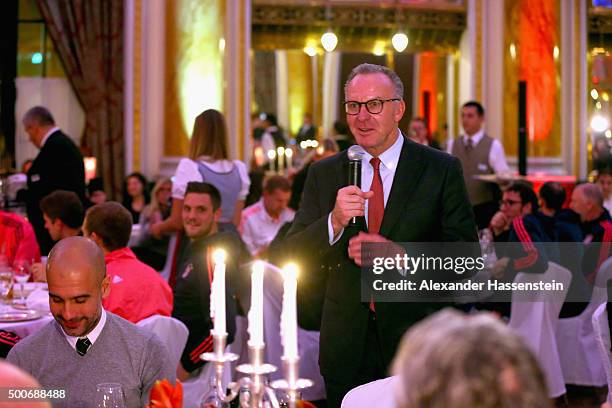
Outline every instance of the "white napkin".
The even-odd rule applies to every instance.
[[[26,300],[26,304],[29,309],[31,309],[43,312],[50,312],[49,301],[49,291],[39,288],[29,294]]]

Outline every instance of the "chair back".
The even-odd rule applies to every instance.
[[[341,408],[368,408],[372,407],[383,408],[396,408],[395,393],[395,388],[399,382],[399,376],[392,376],[365,384],[357,387],[349,391],[342,400]]]
[[[518,283],[557,282],[562,284],[562,290],[556,291],[533,291],[528,294],[513,292],[512,296],[511,313],[509,326],[515,330],[523,339],[539,361],[546,378],[550,398],[558,397],[566,392],[556,341],[555,331],[560,311],[568,291],[571,278],[571,272],[565,268],[555,263],[549,262],[547,271],[543,274],[518,273],[514,281]]]
[[[153,315],[136,323],[136,325],[156,334],[168,350],[170,361],[177,368],[186,343],[189,332],[186,326],[176,318],[158,315]]]
[[[610,351],[611,346],[611,342],[609,326],[606,310],[606,304],[601,304],[593,314],[592,321],[597,347],[604,365],[607,379],[608,391],[607,402],[612,404],[612,355]]]

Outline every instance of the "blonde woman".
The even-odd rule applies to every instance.
[[[195,120],[189,151],[189,157],[181,160],[174,175],[172,193],[173,202],[170,216],[166,220],[151,225],[150,231],[156,238],[182,229],[182,210],[185,191],[187,183],[192,181],[209,183],[213,185],[220,191],[222,200],[222,213],[219,223],[220,228],[234,230],[239,224],[244,203],[249,190],[250,182],[246,166],[243,162],[236,160],[229,160],[227,141],[227,129],[223,114],[216,110],[210,109],[201,113]]]

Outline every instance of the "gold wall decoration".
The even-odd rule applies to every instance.
[[[518,82],[522,79],[520,74],[521,64],[521,52],[527,52],[520,47],[520,23],[521,7],[523,13],[531,12],[529,2],[525,0],[517,1],[505,0],[505,16],[506,14],[504,33],[504,83],[503,87],[504,97],[503,109],[504,117],[503,144],[507,155],[514,156],[518,154]],[[532,157],[560,157],[561,153],[560,111],[561,99],[560,93],[561,79],[561,68],[559,55],[561,51],[559,38],[560,26],[560,7],[559,0],[543,0],[544,7],[550,7],[554,15],[553,21],[556,26],[550,31],[554,33],[553,42],[557,48],[556,53],[552,46],[549,52],[552,59],[554,54],[554,78],[555,96],[552,100],[552,125],[548,134],[543,137],[539,135],[540,140],[534,140],[534,134],[529,135],[527,156]],[[541,101],[528,100],[527,103],[537,103]],[[532,61],[536,65],[540,61]],[[531,62],[522,61],[523,64]]]
[[[303,121],[303,117],[304,113],[314,114],[313,109],[313,85],[312,64],[309,56],[300,50],[291,50],[287,52],[288,91],[289,117],[289,130],[293,136],[297,133]]]
[[[141,99],[142,94],[141,90],[142,74],[142,0],[134,0],[134,17],[133,26],[134,28],[133,59],[133,124],[132,167],[134,171],[140,171],[141,163],[140,153],[141,139],[141,127],[142,119],[141,114],[142,110]]]
[[[224,0],[175,0],[166,2],[166,48],[165,91],[164,156],[183,156],[187,154],[190,137],[195,117],[203,111],[210,108],[223,110],[224,91],[223,82],[223,52],[220,41],[223,37],[224,7]]]

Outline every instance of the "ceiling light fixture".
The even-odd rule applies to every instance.
[[[324,49],[328,52],[332,52],[335,48],[338,42],[338,38],[337,37],[330,28],[328,31],[321,36],[321,43]]]
[[[400,53],[404,51],[407,47],[409,42],[409,40],[407,36],[404,32],[400,31],[397,31],[393,36],[391,41],[393,46],[396,51]]]

